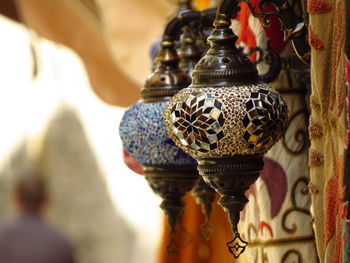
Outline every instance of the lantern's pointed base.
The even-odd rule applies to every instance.
[[[192,189],[198,180],[199,176],[196,167],[188,166],[180,166],[176,167],[172,166],[146,166],[144,173],[146,179],[153,191],[162,198],[162,202],[160,206],[164,212],[168,217],[168,222],[172,232],[178,223],[184,208],[184,204],[182,199],[186,193]]]
[[[166,248],[168,256],[170,262],[176,262],[173,260],[177,258],[176,257],[178,253],[181,248],[185,248],[192,244],[193,240],[194,239],[192,234],[187,231],[181,224],[178,224],[175,228],[175,229],[170,230],[169,237],[169,242]]]
[[[178,254],[180,247],[176,242],[174,236],[174,232],[171,232],[170,234],[171,238],[169,243],[166,248],[169,260],[171,261],[169,262],[174,262],[175,259]]]
[[[227,243],[230,252],[237,259],[241,253],[243,253],[247,244],[240,236],[238,232],[237,227],[239,221],[240,213],[244,208],[248,200],[244,194],[257,179],[264,165],[263,159],[263,155],[238,155],[236,156],[218,158],[209,158],[197,159],[198,163],[198,169],[205,182],[213,188],[220,194],[221,198],[219,203],[229,215],[230,222],[232,226],[234,237],[232,241]]]
[[[238,259],[240,255],[244,252],[248,244],[249,243],[244,240],[243,240],[238,232],[234,232],[234,237],[231,241],[226,243],[230,253],[237,259]]]
[[[201,226],[201,233],[203,238],[208,241],[211,237],[213,232],[213,227],[211,222],[210,221],[210,215],[212,208],[212,204],[215,199],[217,194],[213,188],[206,184],[202,178],[200,178],[200,179],[196,185],[192,193],[195,199],[197,204],[201,205],[203,213],[205,217],[205,220]]]
[[[204,223],[200,225],[201,234],[204,239],[204,240],[209,241],[211,238],[213,234],[214,230],[213,225],[210,220],[206,219]]]

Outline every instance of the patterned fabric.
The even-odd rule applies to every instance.
[[[309,152],[310,176],[310,186],[315,190],[311,191],[312,196],[314,223],[318,253],[321,262],[342,262],[344,253],[343,226],[343,206],[342,202],[344,193],[343,183],[344,165],[344,147],[346,143],[345,108],[345,96],[344,39],[344,0],[309,0],[308,9],[310,16],[309,27],[310,31],[309,38],[312,49],[311,54],[311,68],[312,90],[310,101],[311,107],[310,130],[317,131],[318,136],[311,136],[311,146]]]
[[[350,263],[350,212],[348,206],[350,199],[350,150],[349,146],[350,136],[350,94],[349,90],[350,78],[350,65],[349,61],[350,55],[350,1],[345,1],[345,39],[344,47],[346,62],[345,60],[346,81],[348,93],[348,97],[347,101],[348,103],[347,107],[348,111],[347,110],[348,118],[347,116],[348,125],[347,129],[348,135],[346,154],[345,161],[346,165],[345,167],[344,182],[345,190],[343,212],[343,223],[344,241],[344,245],[343,262]]]
[[[307,148],[308,142],[307,127],[308,113],[305,101],[306,86],[299,81],[302,76],[307,78],[308,72],[298,74],[285,70],[280,73],[276,81],[270,85],[280,91],[288,106],[289,112],[289,126],[284,136],[277,145],[270,150],[265,158],[265,167],[258,180],[250,189],[247,194],[250,201],[247,205],[241,218],[240,229],[243,236],[249,243],[246,253],[246,261],[240,259],[239,262],[311,262],[318,262],[310,213],[311,198],[308,192],[309,175],[307,157]],[[271,28],[263,28],[258,20],[252,17],[249,10],[242,7],[240,17],[245,17],[240,22],[240,32],[239,36],[241,41],[248,41],[245,46],[250,47],[249,43],[254,43],[253,38],[258,46],[266,48],[268,38],[272,37],[275,41],[270,44],[272,48],[283,56],[294,54],[289,45],[285,47],[279,23],[273,20]],[[258,65],[259,69],[263,72],[267,65]],[[301,89],[304,93],[298,93]]]

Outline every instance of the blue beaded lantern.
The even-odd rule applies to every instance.
[[[164,101],[160,102],[139,102],[130,107],[125,113],[121,122],[119,132],[122,140],[125,146],[126,151],[139,163],[144,166],[195,166],[196,162],[194,159],[177,147],[167,135],[163,121],[164,111],[168,103]]]
[[[126,111],[120,124],[120,135],[126,150],[132,157],[144,167],[144,171],[145,177],[153,191],[162,198],[162,202],[160,206],[168,217],[168,222],[173,231],[183,210],[184,206],[182,198],[186,193],[192,189],[198,180],[199,176],[196,167],[196,161],[190,156],[177,147],[171,139],[167,135],[163,121],[164,117],[164,111],[168,104],[169,99],[179,91],[189,85],[191,81],[190,77],[178,67],[179,62],[179,58],[174,47],[174,42],[163,38],[160,49],[156,57],[157,65],[154,71],[147,80],[145,86],[141,91],[142,100],[133,105]]]

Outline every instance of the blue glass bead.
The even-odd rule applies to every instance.
[[[121,139],[126,150],[135,160],[144,166],[160,165],[171,166],[192,166],[196,165],[196,161],[191,157],[178,148],[168,136],[163,123],[164,111],[167,106],[168,102],[138,102],[129,108],[125,113],[120,124],[119,131]]]

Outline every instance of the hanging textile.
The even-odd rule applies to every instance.
[[[306,104],[306,97],[309,72],[306,67],[298,70],[288,69],[282,70],[277,79],[270,85],[281,93],[288,106],[289,112],[289,123],[285,134],[282,138],[268,153],[265,158],[265,167],[256,183],[250,189],[247,193],[249,200],[241,218],[240,229],[249,244],[246,254],[247,262],[279,262],[283,263],[288,262],[318,262],[310,211],[311,198],[308,192],[309,175],[307,157],[308,136],[307,132],[308,112]],[[272,25],[267,28],[262,27],[260,21],[253,17],[246,5],[242,4],[239,20],[239,41],[243,41],[248,51],[255,44],[266,49],[269,38],[273,38],[270,47],[282,57],[293,56],[294,52],[290,44],[285,45],[280,25],[277,20],[272,20]],[[265,72],[269,66],[258,64],[259,72]],[[295,1],[296,12],[301,13],[301,9],[297,9],[299,1]],[[253,1],[255,5],[259,1]]]
[[[345,190],[343,212],[343,223],[344,241],[343,262],[350,263],[350,211],[349,207],[350,195],[350,150],[349,146],[350,136],[350,94],[349,90],[350,86],[350,40],[350,5],[349,1],[344,0],[345,6],[345,41],[344,45],[345,57],[345,62],[346,78],[348,95],[347,102],[348,115],[347,119],[348,125],[347,127],[348,131],[347,142],[346,147],[347,147],[345,161],[346,165],[345,169],[344,182]]]
[[[312,91],[310,102],[311,109],[310,130],[311,146],[309,152],[310,176],[310,188],[312,196],[312,211],[314,218],[314,225],[318,252],[321,262],[342,262],[343,258],[343,201],[344,190],[343,185],[344,163],[344,147],[346,143],[345,108],[345,98],[346,92],[345,88],[344,31],[345,26],[344,15],[344,0],[308,0],[308,10],[310,15],[309,36],[309,41],[312,48],[311,55],[311,69]]]
[[[227,215],[217,203],[217,199],[213,205],[211,216],[212,234],[209,240],[206,240],[202,234],[201,227],[205,220],[200,206],[196,203],[190,193],[184,199],[186,205],[184,213],[182,217],[181,227],[177,229],[176,240],[179,246],[178,254],[172,257],[167,254],[167,247],[170,241],[169,228],[166,221],[164,222],[165,226],[163,232],[162,243],[159,249],[159,255],[158,262],[165,263],[179,262],[180,263],[205,263],[228,262],[233,262],[231,254],[227,250],[225,243],[232,238],[231,227],[227,219]]]

